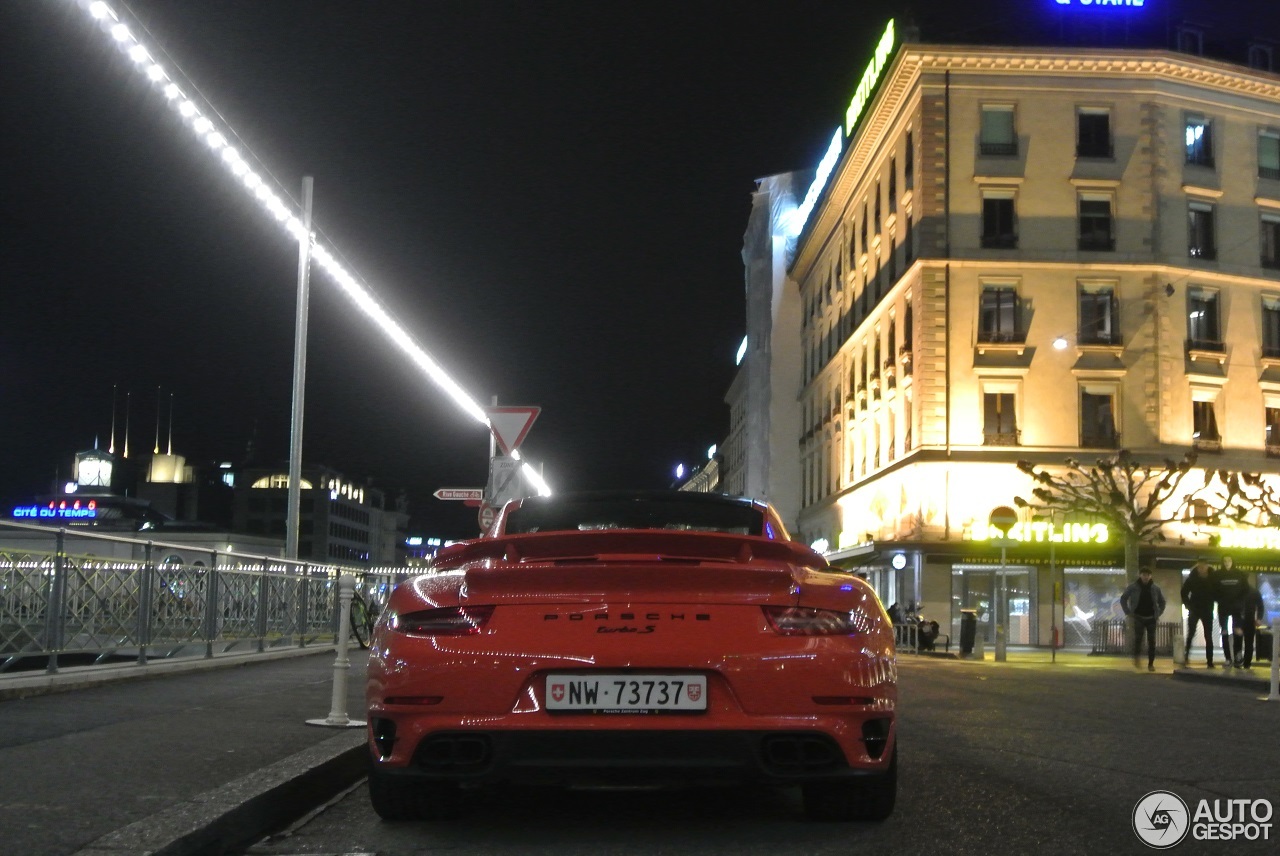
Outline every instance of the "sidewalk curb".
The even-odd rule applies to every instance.
[[[366,730],[346,731],[272,765],[102,836],[73,856],[215,856],[247,846],[279,828],[360,779],[366,772]]]
[[[81,689],[122,681],[143,680],[217,668],[228,668],[256,662],[263,662],[324,653],[332,653],[337,649],[333,643],[319,643],[305,647],[283,647],[262,652],[253,652],[218,654],[212,657],[192,656],[166,660],[152,659],[145,666],[134,663],[69,667],[52,674],[47,673],[0,675],[0,701],[12,700]]]

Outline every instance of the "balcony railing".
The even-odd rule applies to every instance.
[[[1216,260],[1217,255],[1215,246],[1211,245],[1194,245],[1189,247],[1189,257],[1196,259],[1207,260],[1209,261]]]
[[[1018,238],[1016,234],[985,234],[981,236],[981,245],[983,248],[1000,249],[1013,249],[1017,248],[1018,242]]]
[[[1104,432],[1100,433],[1082,434],[1081,439],[1081,448],[1091,448],[1114,449],[1119,448],[1119,440],[1118,435],[1114,432]]]
[[[1027,333],[1022,330],[1007,331],[995,330],[978,330],[978,343],[983,344],[1025,344]]]
[[[1114,150],[1112,144],[1108,142],[1106,143],[1096,143],[1078,144],[1076,153],[1078,158],[1112,159],[1114,156]]]
[[[998,142],[980,141],[980,154],[983,156],[1016,156],[1018,153],[1018,146],[1016,141],[1008,142]]]
[[[1100,333],[1084,331],[1080,331],[1078,335],[1078,343],[1081,345],[1104,346],[1119,346],[1123,344],[1122,337],[1117,333]]]
[[[1109,235],[1081,235],[1078,239],[1078,250],[1083,251],[1114,251],[1115,247],[1115,239]]]
[[[984,433],[984,445],[991,446],[1016,446],[1020,445],[1020,430],[1016,430],[1009,432],[988,432]]]
[[[1259,167],[1259,177],[1265,179],[1280,180],[1280,168],[1266,167]]]

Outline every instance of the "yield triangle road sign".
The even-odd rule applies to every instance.
[[[490,407],[486,409],[491,431],[505,456],[513,454],[523,441],[540,411],[540,406],[512,406],[510,407]]]

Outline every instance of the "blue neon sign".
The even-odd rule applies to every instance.
[[[1062,6],[1085,7],[1118,7],[1139,8],[1145,5],[1146,0],[1055,0],[1056,4]]]
[[[60,502],[51,502],[46,506],[31,505],[14,507],[10,515],[16,519],[92,519],[97,517],[97,510],[96,501],[92,500],[85,502],[76,499],[72,504],[64,500]]]

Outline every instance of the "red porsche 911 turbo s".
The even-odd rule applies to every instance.
[[[367,685],[369,788],[374,809],[385,820],[445,820],[457,814],[468,789],[496,783],[578,786],[677,786],[752,782],[801,787],[806,815],[819,820],[883,820],[892,813],[896,794],[896,663],[891,623],[871,587],[790,538],[776,512],[764,503],[719,495],[672,491],[581,494],[529,498],[507,504],[484,537],[442,550],[430,572],[397,585],[373,633]]]

